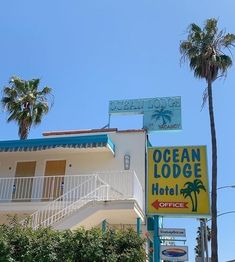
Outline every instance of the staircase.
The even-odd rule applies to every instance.
[[[88,177],[86,181],[64,194],[59,197],[50,203],[42,209],[37,211],[31,215],[29,221],[30,225],[33,229],[37,229],[39,227],[46,227],[51,226],[57,222],[77,211],[84,206],[89,202],[94,201],[104,201],[110,199],[119,199],[123,194],[119,192],[106,183],[97,175],[94,176]]]

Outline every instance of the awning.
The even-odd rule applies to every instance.
[[[108,148],[114,155],[115,146],[107,134],[103,134],[101,135],[78,136],[61,137],[43,138],[38,139],[16,140],[0,141],[0,152],[20,152],[35,151],[46,150],[56,148],[84,148],[82,149],[89,148]]]

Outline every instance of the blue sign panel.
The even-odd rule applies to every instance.
[[[109,102],[109,115],[118,114],[144,114],[143,121],[143,127],[150,131],[163,130],[178,130],[182,128],[181,123],[181,97],[163,97],[161,98],[135,99],[129,100],[114,100]]]
[[[154,106],[152,110],[145,111],[144,114],[143,124],[144,128],[145,128],[150,131],[163,130],[179,130],[182,128],[181,121],[181,101],[180,97],[172,97],[168,98],[162,98],[162,100],[161,105],[157,104],[154,104]]]

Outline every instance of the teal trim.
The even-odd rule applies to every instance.
[[[153,217],[147,217],[147,230],[150,231],[154,231],[154,221]]]
[[[113,154],[114,156],[115,152],[115,145],[109,137],[107,135],[108,140],[107,141],[107,145]]]
[[[102,233],[104,234],[105,233],[107,228],[107,224],[106,220],[103,220],[102,223]]]
[[[62,137],[42,138],[38,139],[16,140],[0,141],[0,152],[12,152],[29,151],[33,151],[46,150],[46,149],[62,147],[65,148],[89,148],[108,147],[114,155],[115,150],[115,146],[106,133],[101,135],[78,136]]]
[[[148,149],[150,147],[152,147],[152,145],[149,139],[147,137],[147,145]]]
[[[138,217],[137,220],[137,235],[140,236],[141,232],[141,218]]]
[[[149,257],[148,255],[149,258],[149,262],[154,262],[153,259],[153,251],[152,253],[153,247],[153,242],[150,240],[148,240],[149,246],[149,253],[148,251]]]

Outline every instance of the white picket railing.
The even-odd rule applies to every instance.
[[[29,222],[33,229],[35,229],[41,226],[45,227],[53,224],[65,217],[76,211],[80,208],[86,204],[91,201],[103,201],[109,199],[109,192],[110,186],[105,184],[96,176],[91,176],[87,181],[66,193],[61,196],[55,200],[51,202],[45,207],[42,209],[37,211],[30,216]]]
[[[4,178],[0,178],[0,200],[1,202],[10,200],[17,201],[46,200],[53,200],[75,187],[79,185],[84,183],[92,175],[73,175],[71,176],[49,176],[27,177]]]
[[[0,178],[0,202],[9,201],[50,201],[46,206],[32,214],[30,221],[33,228],[37,228],[39,226],[48,226],[55,223],[64,217],[74,212],[86,204],[91,201],[120,200],[134,199],[143,210],[144,201],[143,200],[143,189],[134,171],[114,171],[112,172],[96,172],[95,174],[85,175],[58,176],[44,177],[31,177],[9,178]]]
[[[109,172],[97,172],[93,174],[85,175],[54,176],[21,177],[5,178],[0,178],[0,202],[15,201],[51,201],[55,199],[69,191],[74,188],[84,183],[93,177],[98,175],[100,180],[109,185],[119,193],[123,195],[128,198],[134,197],[139,200],[139,204],[141,205],[143,198],[143,189],[134,171],[111,171]],[[86,188],[84,188],[85,192],[86,194]]]

